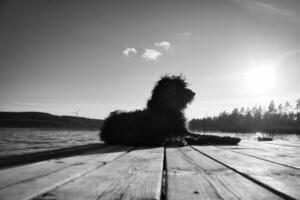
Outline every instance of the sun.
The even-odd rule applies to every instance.
[[[256,93],[260,93],[267,92],[274,88],[275,86],[275,66],[263,65],[261,66],[253,67],[248,70],[245,74],[245,79],[247,83],[248,87],[249,90]]]

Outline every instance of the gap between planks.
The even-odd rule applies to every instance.
[[[169,171],[167,171],[168,167],[168,163],[167,149],[163,147],[163,156],[161,160],[162,164],[162,168],[156,166],[159,172],[161,168],[161,173],[154,172],[158,174],[155,176],[156,188],[154,194],[154,199],[158,199],[165,200],[169,194],[170,195],[172,194],[168,190],[170,185],[169,184],[168,175]],[[108,168],[108,165],[103,165],[98,168],[93,169],[79,176],[58,184],[59,185],[52,186],[52,188],[47,188],[42,192],[37,193],[33,196],[27,199],[33,198],[40,194],[44,194],[47,196],[41,196],[35,199],[43,200],[41,199],[47,199],[47,197],[51,197],[52,193],[55,195],[53,197],[61,192],[69,192],[69,190],[59,190],[68,185],[72,184],[80,179],[86,179],[83,181],[89,181],[84,177],[92,174],[90,173],[94,173],[94,175],[100,175],[94,172],[97,170],[101,173],[102,167]],[[211,157],[193,147],[189,147],[195,151],[195,153],[201,154],[212,160],[211,162],[216,162],[223,165],[228,170],[232,170],[238,174],[242,176],[251,182],[253,182],[259,186],[261,186],[269,191],[273,194],[274,193],[286,199],[295,199],[288,196],[284,196],[285,194],[278,193],[278,191],[274,191],[273,189],[251,177]],[[117,188],[123,190],[127,188],[123,186],[118,182],[118,178],[114,181],[107,185],[107,187],[103,191],[97,198],[103,197],[104,199],[116,197],[117,196],[112,196],[107,192],[112,190],[113,188]],[[106,164],[112,165],[113,162],[123,164],[124,156],[128,156],[128,152],[116,158]],[[147,162],[141,158],[138,158],[137,164],[140,162],[145,162],[149,164],[149,162]],[[129,199],[131,194],[117,193],[120,195],[125,195],[126,200],[126,194]],[[207,178],[211,178],[209,174],[208,177],[203,177],[205,178],[200,180],[204,181],[208,181]],[[121,184],[125,180],[131,180],[132,177],[129,176],[128,179],[121,180]],[[74,197],[71,193],[70,196],[68,194],[69,199],[73,199]],[[133,171],[138,170],[134,164],[133,166]],[[107,173],[111,172],[110,168],[105,170]],[[194,193],[195,197],[199,197],[199,193]],[[77,189],[80,189],[80,184],[77,185]],[[115,163],[113,166],[120,166]],[[216,198],[222,199],[222,197],[220,196]],[[161,177],[161,181],[159,181],[159,176]],[[137,185],[135,186],[139,188],[141,186]],[[82,196],[75,197],[79,199]],[[134,182],[128,183],[133,185]],[[146,181],[145,177],[142,179]],[[136,178],[132,179],[136,181]],[[209,186],[213,188],[213,185]],[[158,188],[161,191],[157,191]],[[76,189],[74,193],[77,193]],[[14,199],[12,198],[6,198],[9,199]],[[20,198],[14,198],[17,199],[22,199]],[[92,178],[94,176],[89,176]],[[1,200],[3,197],[1,195]],[[134,157],[131,159],[135,159]],[[205,193],[205,191],[204,194],[209,195]],[[193,186],[190,187],[193,188]]]
[[[243,141],[237,146],[221,146],[224,148],[229,149],[233,151],[242,153],[246,154],[250,156],[256,156],[254,157],[260,158],[285,166],[291,167],[295,169],[300,169],[300,149],[296,147],[285,146],[279,145],[269,145],[263,142],[251,141]]]
[[[44,161],[51,159],[55,159],[60,158],[67,157],[84,153],[84,152],[96,150],[100,148],[104,148],[108,146],[102,143],[96,143],[94,144],[81,145],[69,147],[51,150],[42,151],[38,152],[28,153],[21,155],[13,155],[5,156],[0,158],[0,168],[3,169],[12,167],[17,166],[33,163]]]
[[[289,165],[287,164],[282,163],[284,162],[275,161],[276,159],[269,158],[267,159],[262,157],[263,153],[262,155],[257,154],[253,155],[253,153],[249,152],[251,153],[245,153],[234,149],[228,148],[221,146],[215,146],[219,148],[228,150],[234,152],[244,155],[255,158],[263,160],[269,162],[280,165],[291,168],[298,170],[300,170],[300,167],[296,166]],[[257,152],[257,149],[250,149],[252,150],[256,150]],[[238,149],[241,150],[243,150],[243,148]],[[298,162],[295,163],[298,164]]]
[[[138,148],[115,160],[102,167],[72,181],[47,192],[34,199],[37,200],[43,200],[49,197],[59,200],[62,199],[66,200],[69,199],[76,200],[89,199],[93,200],[100,199],[153,199],[158,200],[161,198],[163,162],[164,148],[162,147],[158,147],[154,148]]]
[[[117,150],[125,152],[130,150],[130,147],[107,146],[95,151],[90,151],[74,156],[62,158],[52,159],[31,164],[20,166],[13,167],[0,170],[0,191],[4,188],[9,187],[22,182],[29,182],[30,180],[34,180],[40,177],[46,176],[60,171],[70,167],[76,166],[83,165],[87,163],[97,163],[101,164],[104,162],[109,161],[111,153],[108,153]]]
[[[244,199],[242,200],[276,199],[282,199],[281,197],[255,183],[251,180],[242,176],[229,168],[202,154],[190,146],[175,148],[167,148],[167,176],[168,182],[167,195],[168,199],[175,200],[187,199],[190,200],[206,199],[223,200],[237,200]]]
[[[19,181],[12,180],[11,185],[7,187],[3,187],[0,191],[1,200],[26,199],[31,199],[35,197],[48,191],[72,181],[106,165],[106,164],[127,154],[133,147],[125,147],[111,146],[97,151],[88,152],[84,154],[72,157],[55,160],[51,160],[47,162],[43,162],[35,164],[31,164],[14,168],[2,170],[2,177],[6,174],[14,174],[14,173],[18,176],[26,175],[27,172],[27,178],[22,180],[22,177],[19,177]],[[60,162],[56,163],[56,161],[62,161],[67,163],[66,166],[57,166],[58,170],[52,173],[50,168],[50,172],[44,175],[40,174],[43,170],[47,170],[47,164],[50,163],[57,164],[57,165],[61,164]],[[36,171],[39,167],[43,169],[36,175]],[[104,153],[107,151],[112,151],[112,153]],[[14,175],[10,177],[14,180]],[[84,162],[78,162],[79,159]],[[31,167],[36,167],[32,169],[31,171]],[[99,151],[103,153],[99,154]],[[87,155],[87,158],[83,157]],[[115,148],[115,151],[112,149]]]
[[[240,156],[247,156],[245,155],[237,156],[233,155],[238,153],[236,152],[230,151],[227,149],[222,149],[228,152],[224,152],[220,153],[220,151],[215,149],[221,149],[217,147],[211,146],[206,147],[200,146],[192,146],[193,149],[213,160],[219,163],[236,172],[246,178],[285,199],[290,200],[294,200],[299,199],[300,195],[298,191],[298,187],[300,184],[299,180],[297,178],[300,174],[298,170],[293,169],[287,170],[285,166],[269,163],[273,166],[267,165],[266,161],[251,157],[253,162],[249,162],[249,160]],[[264,168],[262,172],[256,170],[250,165],[253,165]],[[271,174],[262,174],[266,170]],[[281,175],[285,175],[285,178],[281,177]],[[231,155],[229,152],[233,153]]]
[[[295,143],[283,141],[277,141],[273,142],[265,142],[265,144],[272,145],[284,146],[289,147],[293,147],[300,148],[300,147],[299,143]]]

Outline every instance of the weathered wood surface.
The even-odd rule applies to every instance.
[[[276,141],[266,142],[265,142],[266,144],[275,145],[285,146],[294,147],[300,148],[300,145],[298,141],[282,141],[274,140]]]
[[[242,142],[237,146],[223,146],[220,148],[225,148],[235,152],[238,152],[242,154],[252,156],[256,158],[258,158],[269,161],[286,166],[291,167],[298,169],[300,169],[300,148],[287,146],[269,145],[255,141],[250,141],[252,142]]]
[[[300,189],[299,148],[293,144],[273,144],[242,141],[238,146],[203,146],[169,147],[143,148],[112,146],[102,146],[95,150],[90,149],[85,152],[80,151],[78,156],[69,152],[70,157],[62,157],[24,165],[0,169],[0,200],[29,199],[39,200],[98,199],[189,199],[247,199],[251,200],[258,199],[300,199]]]
[[[14,155],[4,156],[0,158],[0,168],[6,167],[10,167],[14,165],[16,165],[30,163],[41,161],[54,158],[64,157],[79,154],[86,151],[95,150],[106,146],[105,144],[101,143],[97,143],[93,144],[81,145],[77,146],[60,149],[36,152],[32,153],[28,153],[24,155]]]
[[[195,146],[194,148],[198,150],[213,159],[247,176],[253,180],[259,183],[267,186],[271,189],[289,197],[296,199],[300,199],[300,190],[299,192],[300,184],[300,170],[289,167],[284,166],[271,162],[270,162],[250,156],[245,155],[222,148],[211,146]]]
[[[156,199],[156,200],[160,199],[163,167],[163,147],[158,148],[148,148],[135,150],[109,163],[103,167],[95,170],[86,175],[53,190],[52,190],[37,199],[46,199],[50,196],[58,200],[62,199],[65,200],[71,199],[69,200],[106,199]]]
[[[30,199],[40,194],[56,187],[81,176],[104,165],[108,162],[126,153],[131,148],[127,147],[113,146],[93,152],[72,157],[46,161],[27,165],[23,167],[21,166],[0,171],[0,199],[4,200],[8,199],[9,200]]]
[[[177,200],[188,199],[218,199],[223,200],[227,199],[229,200],[240,199],[251,200],[258,199],[282,199],[282,198],[249,180],[230,169],[201,154],[190,147],[185,147],[181,148],[167,148],[166,156],[167,158],[167,179],[168,183],[167,188],[167,195],[168,199]]]

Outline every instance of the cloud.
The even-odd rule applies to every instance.
[[[137,50],[134,48],[127,48],[124,50],[123,51],[122,53],[126,56],[128,56],[132,55],[137,54]]]
[[[188,37],[189,37],[193,34],[190,32],[181,32],[176,34],[178,35],[176,36],[185,38]]]
[[[279,15],[288,19],[295,22],[300,22],[299,17],[294,11],[276,6],[273,4],[261,1],[262,0],[231,0],[231,1],[240,5],[246,8],[254,11],[258,11],[267,12],[270,14],[274,14]]]
[[[149,61],[154,60],[154,61],[158,59],[158,56],[159,58],[162,54],[162,53],[154,49],[145,49],[145,51],[142,56],[142,58],[146,60],[147,61]]]
[[[171,45],[170,42],[166,41],[161,41],[163,42],[155,43],[155,47],[156,46],[160,47],[166,50],[169,50]]]

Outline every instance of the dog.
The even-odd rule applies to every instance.
[[[178,138],[183,137],[189,133],[186,127],[186,119],[183,112],[189,103],[191,103],[195,96],[195,92],[188,88],[188,84],[182,75],[177,76],[175,75],[164,75],[155,85],[151,97],[148,101],[145,109],[128,112],[115,111],[110,113],[110,115],[104,120],[102,128],[99,134],[101,140],[107,144],[128,145],[136,145],[153,146],[162,145],[166,142],[168,138]]]

